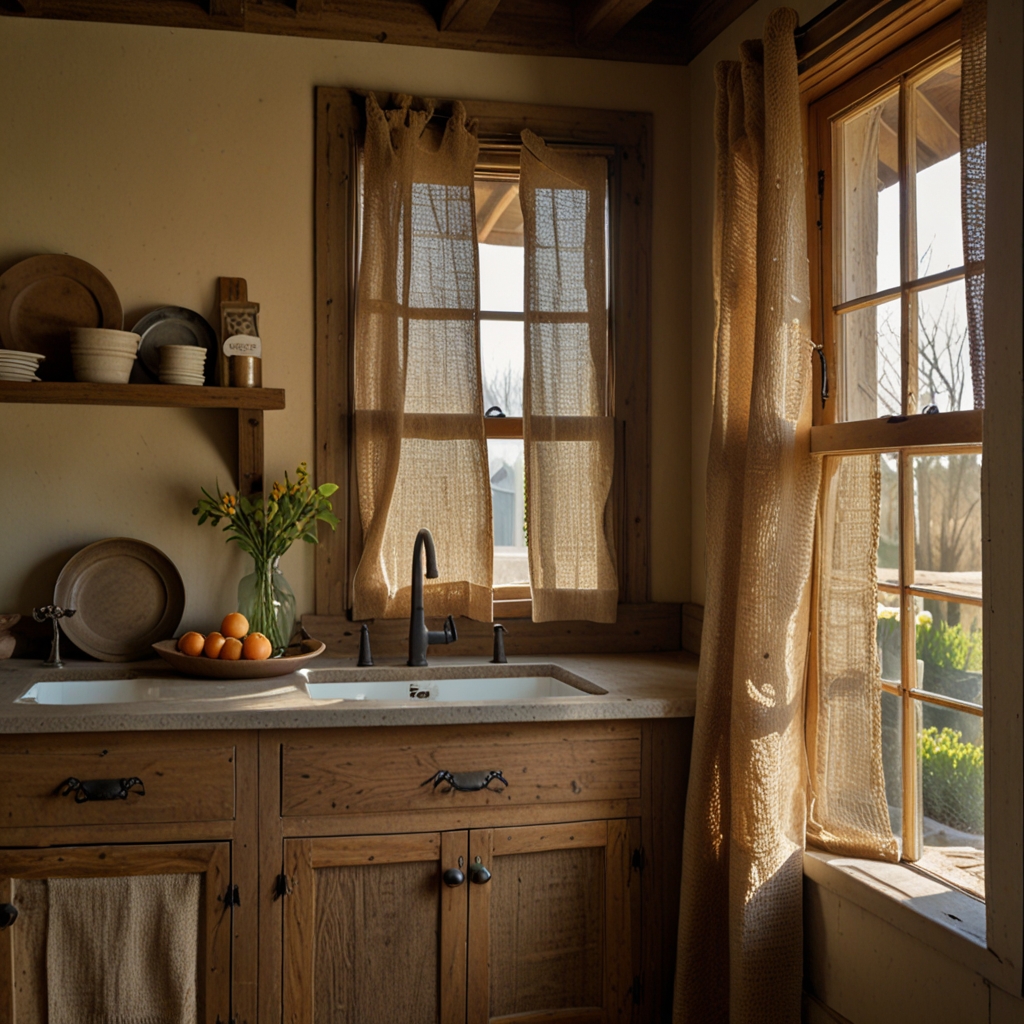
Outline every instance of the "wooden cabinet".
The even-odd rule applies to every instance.
[[[231,877],[229,843],[207,843],[47,848],[40,850],[0,850],[0,899],[9,920],[15,907],[18,917],[0,931],[0,1019],[21,1024],[46,1024],[54,1000],[67,1013],[66,998],[70,992],[87,1012],[106,988],[110,1002],[144,1007],[154,1014],[178,1000],[199,1006],[199,1021],[229,1020],[231,1004],[231,902],[225,900]],[[115,993],[104,974],[108,958],[167,959],[164,991],[147,991],[138,987],[147,974],[137,967],[118,976],[123,989]],[[152,947],[139,949],[133,940],[142,933],[159,937]]]
[[[622,819],[557,825],[393,835],[294,839],[284,841],[287,885],[284,914],[284,1017],[288,1024],[360,1024],[370,1021],[401,1021],[410,1024],[499,1024],[514,1018],[517,1024],[540,1024],[554,1020],[595,1024],[631,1021],[639,894],[631,878],[629,851],[630,822]]]
[[[19,908],[13,925],[0,912],[0,1024],[46,1024],[46,961],[53,895],[69,889],[61,879],[96,880],[102,914],[155,877],[199,880],[199,902],[194,911],[198,1024],[649,1024],[670,1021],[683,815],[692,724],[689,720],[608,721],[447,726],[0,736],[0,903]],[[442,771],[462,774],[500,771],[508,784],[467,792],[423,783]],[[64,793],[69,776],[92,784],[80,803],[81,788]],[[85,953],[82,978],[97,970],[97,954]],[[121,799],[115,780],[139,779]],[[448,871],[462,872],[461,884],[445,884]]]

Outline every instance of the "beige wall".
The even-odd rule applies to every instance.
[[[0,270],[35,252],[66,252],[88,260],[108,275],[122,299],[128,327],[147,310],[163,304],[185,305],[212,317],[217,276],[243,276],[261,309],[266,384],[287,389],[287,410],[266,414],[266,469],[270,479],[313,453],[313,89],[318,84],[356,86],[431,95],[645,110],[654,112],[653,597],[676,601],[689,599],[689,435],[687,79],[686,69],[564,59],[531,58],[239,34],[0,18]],[[31,406],[0,406],[0,463],[5,489],[0,505],[0,610],[26,610],[49,599],[59,567],[76,548],[107,535],[131,535],[158,545],[178,564],[188,591],[185,626],[207,626],[235,603],[234,588],[245,563],[208,527],[198,530],[190,513],[199,485],[231,480],[234,451],[231,413]],[[283,562],[303,610],[312,610],[312,550],[301,544]]]

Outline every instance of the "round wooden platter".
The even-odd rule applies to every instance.
[[[118,295],[109,281],[99,270],[83,260],[67,255],[51,254],[31,257],[18,263],[0,276],[0,342],[5,348],[42,354],[47,357],[39,372],[45,380],[72,380],[69,331],[77,327],[100,327],[120,330],[123,326],[123,311]]]
[[[326,646],[323,642],[311,639],[303,640],[297,651],[294,647],[288,648],[285,654],[280,657],[259,661],[241,659],[234,661],[207,658],[201,655],[197,657],[186,655],[177,650],[177,641],[172,639],[152,644],[153,650],[174,669],[181,673],[202,678],[244,680],[272,678],[287,675],[302,668],[325,651]]]
[[[61,627],[71,641],[86,653],[103,661],[133,661],[147,656],[154,640],[175,631],[181,619],[185,604],[185,590],[180,574],[170,559],[154,546],[131,538],[110,538],[89,545],[78,552],[66,563],[57,580],[54,597],[55,603],[64,609],[74,609],[75,615],[61,619]]]

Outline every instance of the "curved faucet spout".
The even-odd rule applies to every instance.
[[[433,537],[428,529],[422,528],[417,533],[414,544],[412,570],[408,666],[427,666],[426,653],[428,644],[451,643],[458,639],[454,621],[449,615],[443,631],[429,631],[426,626],[423,604],[423,551],[426,551],[426,578],[438,578],[438,572]]]

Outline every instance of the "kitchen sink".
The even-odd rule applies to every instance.
[[[278,695],[295,695],[300,692],[294,685],[280,686],[269,689],[248,687],[240,689],[238,682],[163,680],[128,678],[48,680],[36,682],[14,702],[21,704],[55,705],[78,705],[181,701],[202,702],[260,698],[264,699]]]
[[[530,676],[485,676],[462,678],[345,682],[306,682],[306,690],[312,700],[338,700],[399,701],[419,700],[476,702],[561,697],[582,697],[595,693],[602,694],[607,691],[588,683],[586,688],[546,675]]]

